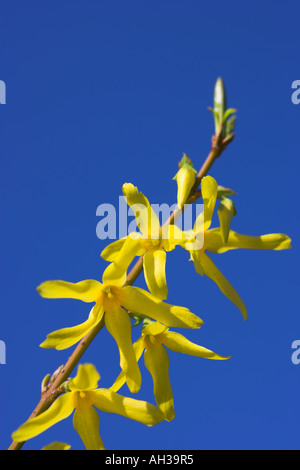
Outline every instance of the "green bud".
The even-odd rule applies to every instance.
[[[143,321],[142,329],[146,328],[148,326],[153,323],[155,322],[152,319],[148,318],[144,318]]]
[[[214,110],[216,114],[218,117],[218,126],[216,126],[216,132],[217,134],[220,130],[221,123],[223,123],[223,117],[226,110],[226,94],[224,84],[221,78],[219,77],[216,82],[214,92]]]
[[[69,392],[70,392],[69,385],[69,380],[68,380],[64,382],[60,387],[61,390],[66,393]]]
[[[223,142],[227,145],[234,137],[234,131],[236,116],[231,116],[238,111],[233,108],[227,109],[227,104],[226,93],[225,89],[224,84],[221,78],[218,78],[215,85],[214,92],[214,108],[207,108],[213,113],[215,124],[215,135],[218,136],[219,134]]]
[[[52,375],[50,381],[50,383],[53,383],[56,379],[60,373],[61,371],[64,367],[64,365],[61,365],[61,367],[60,365]]]
[[[135,320],[135,322],[132,326],[132,327],[136,327],[136,326],[140,325],[143,320],[143,318],[135,314],[130,313],[130,317],[134,320]]]
[[[43,379],[41,385],[41,393],[42,393],[46,390],[44,389],[48,386],[50,379],[51,375],[49,374],[47,374]]]

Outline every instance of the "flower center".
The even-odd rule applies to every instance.
[[[140,240],[142,245],[147,251],[159,249],[162,247],[163,242],[162,237],[162,233],[161,228],[160,230],[152,233],[148,237],[144,237]]]
[[[145,335],[144,338],[144,345],[146,349],[148,349],[150,348],[152,344],[157,345],[162,345],[163,343],[163,336],[162,334],[158,334],[156,335]]]
[[[108,285],[102,288],[99,295],[97,300],[96,303],[101,304],[102,304],[104,311],[106,312],[113,309],[117,307],[120,307],[122,303],[121,299],[122,289],[121,287]]]
[[[79,392],[75,392],[74,397],[74,404],[75,408],[79,409],[83,409],[83,410],[91,406],[92,404],[92,402],[90,392],[86,391],[85,392],[81,391],[77,391]]]

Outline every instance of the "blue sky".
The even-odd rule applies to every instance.
[[[10,2],[2,0],[0,10],[1,78],[7,86],[7,104],[0,107],[1,130],[0,187],[1,227],[0,338],[7,346],[7,365],[0,365],[0,448],[8,448],[10,435],[29,415],[38,401],[41,379],[69,358],[70,351],[41,350],[38,346],[49,332],[85,320],[87,305],[71,300],[44,300],[37,295],[36,286],[48,279],[63,279],[74,282],[88,278],[100,279],[107,263],[98,256],[107,243],[96,238],[96,209],[101,202],[116,204],[125,180],[137,185],[153,203],[175,203],[177,187],[172,179],[183,151],[193,159],[195,166],[200,167],[209,150],[214,121],[206,108],[212,105],[213,88],[217,77],[222,75],[227,89],[229,106],[238,108],[236,139],[209,173],[223,185],[235,189],[238,214],[233,223],[234,230],[251,235],[278,232],[288,233],[293,240],[293,250],[286,252],[232,252],[214,257],[215,262],[236,288],[248,306],[249,318],[245,323],[240,313],[218,290],[212,282],[196,275],[186,253],[178,249],[168,256],[167,273],[170,303],[187,306],[206,322],[200,331],[186,332],[190,339],[232,359],[226,362],[214,362],[170,353],[170,377],[174,392],[176,419],[150,429],[120,417],[101,414],[101,435],[107,449],[299,449],[300,387],[300,367],[291,363],[292,341],[300,339],[299,292],[299,137],[300,106],[291,103],[292,82],[300,78],[298,45],[300,4],[297,0],[240,2],[231,0],[210,2],[167,0],[138,1],[134,0],[41,2],[36,0]],[[94,362],[102,376],[101,387],[109,387],[119,372],[117,347],[108,332],[102,331],[84,357],[83,362]],[[69,419],[26,444],[26,449],[38,449],[54,440],[68,441],[75,448],[83,447]],[[148,373],[142,366],[143,382],[140,398],[154,402]]]

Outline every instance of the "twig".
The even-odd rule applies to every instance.
[[[67,380],[86,350],[104,326],[103,318],[79,343],[66,363],[61,369],[53,383],[42,393],[40,401],[28,420],[34,418],[48,409],[62,392],[60,388],[63,383]],[[186,204],[195,202],[201,193],[198,189],[202,179],[208,172],[214,163],[216,159],[220,156],[227,146],[229,142],[221,141],[221,133],[217,136],[213,136],[211,149],[204,163],[196,176],[195,183],[189,194]],[[132,285],[143,270],[143,256],[141,256],[136,263],[128,275],[124,286]],[[163,225],[174,224],[182,212],[177,207]],[[25,442],[21,443],[13,442],[10,446],[8,450],[21,450]]]

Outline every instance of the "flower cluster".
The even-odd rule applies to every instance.
[[[235,206],[230,196],[235,195],[233,191],[218,185],[214,178],[197,174],[189,157],[184,155],[179,165],[179,169],[174,179],[177,183],[177,215],[181,214],[187,204],[202,196],[203,210],[196,219],[192,230],[184,231],[177,226],[175,216],[162,225],[147,198],[131,183],[123,184],[123,194],[134,215],[138,230],[110,244],[102,251],[101,256],[109,263],[102,276],[102,281],[88,280],[72,283],[60,280],[43,282],[37,289],[43,298],[69,298],[92,304],[89,315],[84,323],[52,332],[41,345],[42,348],[64,350],[80,342],[84,343],[89,334],[103,324],[118,346],[120,359],[120,374],[109,389],[98,388],[99,375],[94,365],[90,364],[79,365],[77,375],[64,382],[50,407],[25,423],[13,434],[14,441],[19,443],[35,437],[60,421],[73,415],[73,424],[87,450],[101,450],[105,448],[99,433],[99,418],[98,411],[118,414],[149,426],[156,425],[164,420],[171,421],[175,416],[173,395],[169,375],[169,358],[167,350],[212,360],[228,360],[228,356],[219,355],[208,349],[192,342],[173,328],[198,329],[204,324],[200,317],[185,307],[166,303],[169,294],[166,276],[166,261],[168,253],[179,247],[188,253],[197,273],[214,281],[221,291],[241,312],[247,319],[247,308],[238,293],[209,257],[208,253],[220,254],[235,249],[282,250],[291,248],[291,238],[282,234],[271,234],[259,236],[248,236],[231,231],[231,222],[236,213]],[[235,109],[226,109],[226,99],[222,80],[218,79],[215,90],[214,107],[212,111],[215,121],[212,156],[215,160],[234,137]],[[150,372],[153,383],[153,393],[156,405],[117,394],[121,387],[126,384],[131,393],[139,393],[142,380],[139,361],[143,354],[146,369]],[[141,261],[147,290],[132,286],[127,273],[131,264],[136,257]],[[70,445],[54,441],[43,450],[70,450]],[[141,324],[141,336],[136,342],[132,343],[132,327]],[[219,203],[218,211],[219,227],[211,228],[218,199]],[[48,375],[43,382],[43,390],[49,379]]]
[[[99,417],[96,409],[125,416],[150,426],[165,420],[170,421],[175,417],[172,389],[169,379],[169,360],[167,349],[189,355],[215,360],[230,359],[191,342],[181,334],[168,328],[200,328],[204,321],[185,307],[172,305],[165,302],[168,292],[165,269],[167,253],[179,246],[189,252],[197,273],[208,276],[216,283],[225,296],[237,306],[246,320],[247,310],[240,296],[211,260],[207,252],[220,253],[239,248],[280,250],[290,248],[290,240],[286,235],[274,234],[255,237],[238,234],[230,229],[232,214],[230,210],[219,210],[220,227],[210,229],[219,193],[219,186],[214,178],[207,176],[202,179],[201,188],[204,210],[196,219],[193,231],[182,231],[175,224],[161,225],[147,198],[133,184],[125,183],[122,191],[134,213],[139,231],[111,244],[104,249],[101,256],[110,263],[103,274],[102,283],[96,280],[85,280],[74,284],[63,281],[46,281],[37,288],[43,298],[70,298],[93,304],[88,317],[84,323],[50,333],[42,344],[42,348],[66,349],[76,344],[102,320],[119,347],[121,373],[110,389],[98,389],[100,376],[92,364],[79,365],[77,376],[65,383],[65,393],[57,398],[48,410],[23,424],[12,436],[15,441],[20,442],[33,438],[58,422],[70,416],[74,410],[73,425],[88,450],[105,449],[99,433]],[[145,365],[152,377],[156,406],[146,402],[125,397],[116,393],[126,383],[131,393],[137,393],[141,386],[141,375],[138,362],[144,352]],[[136,256],[143,256],[143,271],[149,292],[126,284],[127,270]],[[180,177],[177,177],[179,206],[183,207],[192,185],[190,168],[184,163]],[[131,340],[132,314],[142,323],[141,337],[133,344]]]

